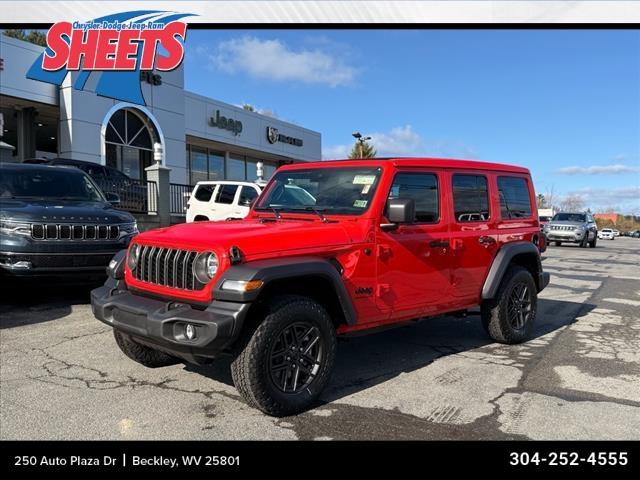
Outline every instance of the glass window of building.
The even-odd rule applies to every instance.
[[[264,162],[264,180],[268,180],[272,177],[275,172],[277,168],[277,166],[273,164]]]
[[[208,156],[208,161],[209,165],[208,178],[210,180],[224,180],[224,163],[225,157],[223,152],[219,152],[209,151]]]
[[[206,149],[192,146],[190,156],[190,182],[193,186],[198,182],[208,180],[208,166],[207,153]]]
[[[240,156],[230,155],[227,160],[226,169],[226,179],[229,180],[242,181],[246,180],[246,176],[245,161],[244,157]]]

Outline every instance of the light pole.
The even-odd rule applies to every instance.
[[[359,155],[362,160],[363,154],[363,146],[366,141],[371,140],[370,136],[363,137],[361,133],[357,131],[352,133],[352,135],[356,140],[358,143],[359,151]]]

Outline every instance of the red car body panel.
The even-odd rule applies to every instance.
[[[213,286],[230,264],[228,253],[230,246],[236,246],[242,251],[245,262],[270,258],[310,255],[335,259],[344,267],[343,278],[358,317],[356,325],[341,325],[337,333],[345,333],[431,315],[463,310],[480,304],[482,287],[496,253],[504,243],[519,241],[536,241],[540,236],[534,189],[528,170],[522,167],[475,161],[425,158],[424,159],[381,159],[301,163],[282,167],[279,171],[315,168],[379,167],[382,172],[376,192],[367,211],[358,216],[326,214],[327,223],[314,213],[281,213],[281,219],[276,220],[273,212],[252,210],[244,220],[190,223],[146,232],[136,236],[134,243],[217,253],[220,263],[218,274],[200,291],[180,290],[143,282],[134,278],[129,268],[125,268],[125,281],[130,287],[164,297],[202,303],[211,302]],[[384,208],[395,174],[402,171],[434,173],[438,177],[440,212],[438,223],[400,225],[394,231],[385,231],[379,226],[386,222]],[[472,173],[486,176],[489,190],[490,221],[456,223],[453,212],[452,177],[453,173]],[[500,218],[500,201],[497,182],[497,176],[514,176],[527,179],[532,212],[530,218],[513,220]],[[262,195],[270,189],[268,184]]]

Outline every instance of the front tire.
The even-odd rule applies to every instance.
[[[263,321],[252,331],[247,333],[239,345],[236,357],[231,365],[232,378],[237,390],[248,404],[272,416],[286,416],[304,411],[312,407],[328,382],[334,363],[336,347],[335,329],[329,315],[321,305],[309,298],[297,296],[285,296],[273,301]]]
[[[125,355],[138,363],[150,368],[155,368],[167,366],[179,363],[179,360],[169,355],[159,351],[139,344],[134,341],[120,332],[114,329],[114,335],[116,342],[120,349]]]
[[[597,240],[597,235],[594,235],[593,241],[589,242],[589,247],[592,248],[596,248]]]
[[[507,344],[514,344],[524,342],[532,333],[537,310],[537,288],[531,273],[523,267],[512,265],[508,269],[503,278],[495,298],[484,302],[481,309],[481,317],[484,328],[494,341]]]
[[[555,246],[561,246],[562,244],[562,242],[558,241],[556,241],[554,242]]]

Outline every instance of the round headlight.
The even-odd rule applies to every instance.
[[[130,270],[134,271],[137,265],[141,249],[141,245],[135,244],[129,248],[127,259],[127,264]]]
[[[193,271],[196,278],[200,283],[205,284],[209,282],[216,274],[218,267],[218,259],[215,253],[209,252],[203,252],[198,255],[193,265]]]

